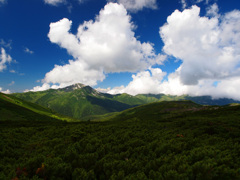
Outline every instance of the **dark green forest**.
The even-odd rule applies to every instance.
[[[75,122],[67,122],[55,120],[49,121],[42,121],[41,118],[37,120],[15,121],[6,120],[0,122],[0,179],[90,179],[132,179],[197,180],[227,180],[240,179],[240,106],[204,106],[196,104],[190,101],[174,101],[170,102],[153,103],[133,108],[113,115],[104,119],[98,119],[95,121]]]

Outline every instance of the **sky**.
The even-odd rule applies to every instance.
[[[102,92],[114,94],[127,93],[132,95],[149,93],[156,94],[162,93],[173,95],[181,95],[185,94],[194,96],[209,95],[215,98],[232,98],[240,101],[240,1],[234,0],[113,0],[0,0],[0,92],[9,93],[46,90],[50,88],[61,88],[72,84],[79,83],[91,86]]]

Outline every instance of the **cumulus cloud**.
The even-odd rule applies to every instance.
[[[126,86],[128,87],[120,86],[122,87],[117,87],[113,89],[106,91],[111,94],[126,93],[133,95],[140,94],[146,94],[148,93],[157,94],[162,90],[158,87],[160,87],[164,76],[166,76],[166,72],[163,72],[161,69],[157,68],[149,68],[148,70],[139,72],[135,75],[132,75],[133,80]]]
[[[175,10],[167,19],[167,23],[160,28],[160,35],[164,43],[163,49],[167,54],[182,60],[182,65],[180,73],[180,78],[182,83],[188,85],[194,85],[198,84],[199,80],[208,79],[224,79],[240,75],[239,65],[240,63],[240,52],[239,48],[240,42],[240,11],[235,10],[222,16],[217,15],[211,18],[205,17],[200,17],[200,8],[193,5],[191,9],[187,9],[182,12]]]
[[[144,8],[157,9],[157,4],[156,0],[107,0],[113,2],[118,2],[119,4],[123,4],[126,9],[130,11],[135,12],[143,9]]]
[[[51,88],[51,86],[49,84],[45,83],[41,86],[37,86],[30,90],[28,89],[27,89],[23,92],[29,92],[30,91],[34,92],[39,91],[43,91]]]
[[[161,69],[157,68],[139,73],[136,75],[132,76],[132,80],[126,87],[124,86],[116,87],[112,89],[110,88],[104,89],[100,88],[96,89],[101,92],[112,94],[127,93],[131,95],[144,94],[149,94],[147,93],[156,94],[160,94],[175,95],[179,96],[181,95],[202,96],[209,95],[216,99],[225,97],[226,98],[231,98],[236,100],[240,100],[239,94],[240,82],[240,77],[233,77],[222,80],[217,81],[217,85],[215,80],[200,80],[197,85],[186,85],[181,82],[180,76],[181,66],[174,72],[170,74],[165,80],[161,79],[166,76],[166,72],[161,71]],[[153,70],[157,71],[157,78],[152,71]]]
[[[75,61],[71,60],[70,59],[69,64],[63,66],[55,65],[54,69],[47,73],[45,76],[44,82],[47,83],[60,84],[66,86],[76,83],[80,82],[84,84],[87,84],[92,86],[96,85],[97,81],[101,81],[106,78],[103,72],[103,71],[92,69],[90,69],[88,65],[85,63],[81,61]]]
[[[50,5],[57,6],[60,4],[64,3],[67,1],[65,0],[44,0],[45,3]]]
[[[146,42],[142,43],[135,38],[134,29],[135,27],[131,21],[131,19],[123,5],[112,3],[108,3],[100,12],[95,20],[86,21],[78,27],[78,32],[75,34],[70,33],[72,22],[66,18],[54,23],[50,23],[50,30],[48,36],[51,42],[57,44],[61,47],[66,49],[70,55],[74,56],[74,60],[69,60],[68,64],[62,66],[58,65],[44,76],[43,83],[50,83],[63,85],[63,84],[67,85],[80,82],[89,85],[96,85],[98,81],[105,80],[105,73],[126,72],[135,72],[147,69],[149,67],[154,64],[160,64],[167,58],[163,55],[155,54],[153,44]]]
[[[8,64],[12,62],[12,60],[11,56],[7,54],[4,48],[1,48],[0,61],[0,72],[1,72],[5,69],[7,68],[7,64]]]
[[[220,98],[224,97],[239,100],[240,76],[239,70],[240,64],[240,26],[240,11],[236,10],[230,12],[223,15],[218,14],[218,9],[215,4],[213,7],[215,13],[211,13],[211,17],[200,17],[199,13],[200,9],[196,6],[194,6],[181,12],[177,10],[169,16],[165,25],[160,28],[160,35],[163,39],[164,45],[163,49],[167,54],[183,61],[182,62],[181,66],[174,72],[163,79],[163,77],[167,74],[158,68],[144,71],[132,76],[132,80],[126,87],[122,86],[111,89],[106,89],[106,92],[114,94],[123,93],[134,95],[142,93],[150,93],[157,94],[161,93],[175,95],[181,95],[186,94],[194,96],[209,95],[215,98]],[[155,78],[153,70],[157,70],[159,79]]]

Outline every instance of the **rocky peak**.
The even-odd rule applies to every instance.
[[[61,89],[62,90],[66,92],[73,91],[79,89],[83,89],[81,88],[86,87],[86,85],[79,83],[75,84],[74,84]]]

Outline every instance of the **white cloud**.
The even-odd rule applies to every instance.
[[[96,90],[102,93],[107,93],[112,89],[110,87],[106,89],[102,88],[96,88]]]
[[[157,94],[161,93],[175,95],[181,95],[186,94],[194,96],[209,95],[215,98],[220,98],[225,97],[240,100],[239,92],[240,84],[240,75],[239,71],[240,65],[240,11],[237,10],[221,15],[217,13],[213,13],[211,18],[198,16],[200,9],[196,6],[194,6],[190,9],[185,10],[182,12],[176,10],[173,14],[169,16],[165,25],[160,28],[160,34],[163,40],[164,44],[163,50],[168,54],[182,60],[182,64],[175,72],[168,75],[167,79],[162,80],[166,74],[159,69],[151,69],[139,73],[133,76],[133,79],[126,87],[122,86],[111,89],[106,91],[113,94],[122,93],[128,93],[134,95],[141,93],[152,93]],[[153,70],[157,70],[159,76],[154,76]],[[214,5],[213,9],[216,9],[212,12],[217,12],[218,8]]]
[[[214,4],[208,7],[207,10],[207,15],[210,16],[214,16],[212,17],[216,16],[215,17],[219,16],[218,13],[219,9],[217,4],[215,2]]]
[[[116,87],[112,89],[109,88],[105,89],[100,88],[96,89],[101,92],[113,94],[126,93],[133,95],[142,94],[146,94],[150,93],[155,94],[162,94],[160,93],[171,95],[178,95],[178,96],[182,95],[201,96],[209,95],[216,99],[225,97],[226,98],[231,98],[236,100],[240,100],[239,92],[240,84],[240,77],[234,77],[218,81],[217,85],[214,84],[215,80],[202,80],[196,85],[185,85],[181,82],[180,77],[181,65],[176,71],[168,76],[168,79],[163,81],[162,79],[166,74],[166,73],[157,68],[149,71],[142,72],[137,74],[138,75],[133,76],[133,80],[125,87],[124,86]],[[153,74],[153,70],[157,70],[157,76]]]
[[[195,0],[195,3],[199,3],[204,2],[204,0]],[[209,4],[209,1],[212,1],[210,0],[205,0],[205,4]]]
[[[181,0],[182,8],[183,9],[185,9],[187,7],[187,3],[186,0]]]
[[[192,1],[188,0],[179,0],[182,5],[182,9],[185,9],[189,7],[189,4],[194,5],[204,2],[205,2],[206,5],[208,5],[210,0],[190,0]]]
[[[133,95],[140,94],[146,94],[148,93],[157,94],[161,91],[159,88],[163,79],[163,78],[167,74],[160,69],[158,68],[150,68],[149,70],[140,72],[135,75],[132,75],[133,80],[129,83],[127,87],[121,86],[122,87],[117,87],[108,91],[107,92],[111,94],[126,93]]]
[[[200,8],[194,5],[191,9],[187,9],[182,12],[175,10],[167,19],[167,23],[160,28],[160,34],[164,43],[163,49],[166,53],[182,60],[182,67],[180,73],[181,83],[188,85],[194,85],[198,84],[199,80],[210,79],[224,79],[240,75],[240,71],[239,67],[240,61],[240,52],[239,48],[240,42],[240,11],[233,11],[222,16],[215,16],[211,18],[203,17],[199,17]]]
[[[5,69],[7,68],[7,64],[8,64],[12,62],[12,60],[11,56],[7,54],[4,48],[1,48],[0,61],[0,72],[1,72]]]
[[[30,90],[26,89],[24,92],[34,91],[33,92],[39,91],[43,91],[51,88],[51,86],[49,84],[45,83],[41,86],[37,86]]]
[[[135,38],[133,30],[135,28],[131,21],[131,19],[123,5],[121,5],[114,3],[108,3],[100,12],[94,21],[86,21],[79,26],[77,35],[75,35],[69,32],[71,28],[72,22],[65,18],[57,22],[50,24],[50,30],[48,36],[51,42],[57,44],[61,47],[66,49],[70,55],[74,56],[74,60],[69,60],[69,63],[63,66],[55,65],[54,69],[47,73],[42,83],[50,83],[63,85],[63,84],[67,85],[80,82],[81,83],[89,85],[96,85],[98,81],[105,79],[105,73],[126,72],[135,72],[146,69],[154,64],[161,64],[166,57],[162,55],[156,55],[152,43],[142,43]]]
[[[82,61],[75,61],[69,60],[69,64],[63,66],[55,65],[54,69],[49,72],[45,75],[45,79],[43,81],[46,83],[51,83],[55,84],[66,85],[65,86],[80,82],[84,84],[90,85],[92,86],[96,85],[97,81],[102,81],[105,77],[104,73],[100,70],[90,69],[88,65]]]
[[[144,9],[142,8],[146,8],[157,9],[157,1],[155,0],[107,0],[113,2],[118,2],[119,4],[123,4],[126,9],[130,11],[134,12]]]
[[[4,93],[5,94],[10,94],[12,92],[8,89],[4,91],[0,86],[0,92]]]
[[[45,3],[50,5],[57,6],[60,4],[64,3],[67,1],[65,0],[44,0]]]
[[[8,88],[6,91],[2,91],[2,93],[9,94],[11,94],[11,92]]]
[[[30,49],[26,47],[24,50],[24,52],[31,54],[35,53],[34,52],[30,50]]]

